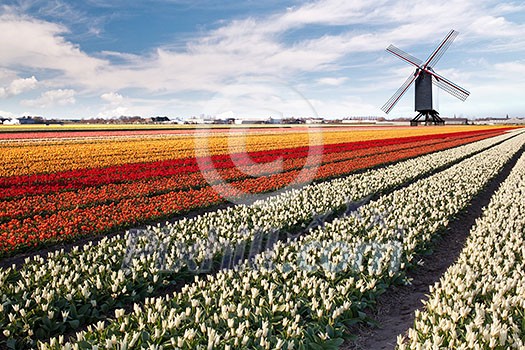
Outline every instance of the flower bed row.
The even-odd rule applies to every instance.
[[[85,207],[137,197],[206,186],[210,181],[211,174],[205,169],[200,170],[198,165],[191,166],[165,167],[158,163],[154,173],[147,177],[138,176],[144,172],[125,173],[118,171],[113,177],[107,176],[93,176],[93,180],[113,182],[99,186],[77,186],[78,178],[45,184],[33,183],[28,186],[11,186],[5,189],[2,194],[6,197],[12,197],[15,193],[18,198],[0,200],[0,223],[13,218],[18,219],[38,214],[47,214],[80,206]],[[316,165],[324,164],[363,157],[381,153],[388,153],[396,151],[433,145],[446,146],[457,145],[457,141],[466,142],[472,142],[491,136],[495,136],[494,132],[478,135],[441,140],[432,139],[411,143],[409,139],[386,145],[375,145],[368,148],[352,150],[347,150],[347,145],[339,145],[341,149],[333,150],[323,149],[323,155],[315,158],[320,159]],[[260,165],[255,159],[254,164],[243,165],[239,162],[225,161],[218,164],[214,162],[213,167],[220,175],[219,181],[231,181],[246,178],[250,175],[258,176],[297,169],[301,169],[305,164],[307,155],[297,155],[301,152],[290,152],[291,157],[283,157],[280,169],[275,169],[275,165],[270,160]],[[62,186],[69,191],[54,192]],[[205,177],[202,172],[208,173]],[[32,194],[38,192],[43,194]]]
[[[259,133],[264,133],[273,132],[272,128],[260,128],[246,127],[242,128],[238,127],[232,128],[225,127],[215,128],[205,127],[201,129],[192,127],[184,128],[170,127],[135,129],[122,130],[123,126],[119,125],[119,130],[77,130],[71,129],[67,131],[62,130],[50,131],[22,131],[14,129],[8,130],[0,129],[0,140],[38,139],[51,139],[49,138],[72,139],[101,138],[114,137],[141,137],[145,135],[159,136],[160,135],[187,135],[201,132],[210,133],[243,133],[255,131]],[[281,131],[288,131],[290,127]]]
[[[387,190],[483,150],[507,139],[513,135],[502,135],[497,137],[404,161],[387,167],[292,190],[248,206],[240,205],[210,213],[191,219],[183,219],[163,228],[149,228],[155,232],[154,239],[146,235],[134,238],[131,232],[108,239],[104,239],[96,245],[88,244],[67,254],[60,252],[50,253],[47,258],[37,257],[23,265],[19,270],[12,268],[0,270],[0,297],[3,301],[3,312],[0,316],[0,325],[9,331],[10,339],[19,339],[19,344],[31,344],[34,340],[69,330],[102,317],[112,308],[119,307],[153,293],[167,283],[184,278],[190,260],[200,265],[206,260],[206,252],[215,253],[214,257],[220,259],[225,248],[243,243],[249,244],[258,233],[267,236],[276,231],[294,233],[311,223],[316,214],[340,210],[348,202]],[[160,247],[166,247],[159,267],[159,254],[148,254],[149,250]],[[210,242],[210,229],[215,239]],[[126,270],[121,269],[127,260]],[[27,311],[19,313],[20,307]]]
[[[228,154],[210,155],[209,164],[205,164],[196,158],[177,158],[161,161],[141,163],[130,163],[100,168],[91,168],[68,171],[8,177],[0,178],[0,184],[6,191],[0,194],[1,198],[40,193],[47,193],[59,190],[78,189],[88,186],[98,186],[106,184],[126,182],[191,173],[206,170],[206,168],[230,168],[236,165],[246,165],[247,161],[258,163],[266,163],[280,158],[284,160],[307,157],[309,153],[317,155],[321,153],[326,155],[335,153],[365,151],[370,148],[374,148],[411,143],[465,138],[483,135],[495,135],[505,131],[500,129],[490,129],[488,130],[468,131],[445,134],[426,135],[420,136],[340,143],[317,146],[307,146],[259,151],[238,154],[232,153]]]
[[[316,168],[295,169],[293,163],[291,170],[281,173],[265,175],[257,178],[248,177],[238,168],[224,169],[211,182],[220,182],[212,187],[207,184],[209,177],[204,186],[178,190],[147,193],[141,196],[127,196],[117,201],[102,200],[100,204],[89,206],[75,206],[69,209],[40,213],[30,217],[15,218],[0,224],[0,254],[7,254],[37,247],[43,243],[50,244],[60,240],[73,240],[86,235],[108,233],[118,229],[165,218],[197,208],[207,207],[225,201],[219,194],[223,195],[227,194],[229,198],[242,198],[249,194],[254,194],[277,190],[290,185],[300,185],[316,179],[327,179],[347,174],[359,170],[456,146],[481,138],[488,137],[486,134],[472,138],[455,140],[405,149],[399,149],[394,152],[372,154],[353,159],[324,164]],[[269,170],[263,165],[255,165],[256,170]],[[54,208],[57,203],[52,203],[50,209]],[[221,183],[225,181],[234,181],[227,184]]]
[[[118,309],[112,322],[100,322],[76,334],[76,340],[63,346],[63,339],[54,338],[48,343],[40,344],[40,349],[75,348],[153,348],[168,347],[189,349],[204,348],[212,349],[251,348],[264,349],[335,348],[340,344],[345,327],[359,321],[363,317],[360,311],[394,280],[399,277],[407,264],[411,264],[415,254],[428,245],[434,236],[443,230],[451,219],[467,206],[470,201],[503,166],[525,144],[525,134],[471,157],[452,167],[365,205],[352,214],[315,229],[294,241],[277,243],[273,250],[260,254],[245,264],[203,279],[196,277],[194,282],[171,296],[147,299],[143,306],[135,305],[133,312]]]
[[[349,132],[345,130],[314,130],[285,132],[285,138],[282,131],[260,134],[249,132],[245,135],[237,132],[227,135],[206,134],[196,133],[195,136],[153,137],[146,136],[134,139],[76,140],[12,142],[14,143],[0,143],[0,177],[27,175],[112,166],[121,164],[159,161],[177,158],[190,158],[196,156],[196,152],[202,151],[201,147],[207,147],[212,155],[298,147],[307,145],[312,146],[359,141],[448,133],[470,130],[487,130],[491,127],[473,126],[467,127],[449,127],[428,129],[414,128],[360,130]]]
[[[398,349],[435,349],[439,348],[456,349],[521,349],[525,348],[525,210],[525,156],[522,156],[508,177],[496,192],[471,231],[465,247],[456,263],[451,266],[436,285],[431,288],[431,292],[423,311],[417,311],[414,327],[409,330],[407,337],[398,337]]]

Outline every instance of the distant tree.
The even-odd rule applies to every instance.
[[[44,118],[40,116],[33,116],[32,118],[36,124],[41,124],[45,123]]]
[[[166,116],[162,116],[164,117],[157,116],[152,118],[152,122],[157,123],[168,122],[171,120]]]

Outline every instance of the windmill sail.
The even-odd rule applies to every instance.
[[[453,96],[461,100],[461,101],[465,101],[468,96],[471,93],[456,84],[437,74],[433,72],[429,73],[433,76],[432,83]]]
[[[454,31],[456,30],[451,30],[430,56],[428,58],[425,63],[423,67],[425,68],[429,67],[433,68],[437,63],[450,46],[455,39],[459,33],[460,32]]]
[[[405,93],[418,76],[420,71],[418,70],[415,74],[411,74],[403,84],[389,100],[385,103],[381,109],[386,113],[388,114],[390,111],[401,98]]]
[[[400,58],[416,66],[416,67],[420,67],[423,63],[421,60],[392,45],[391,45],[385,50],[387,51],[395,56]]]

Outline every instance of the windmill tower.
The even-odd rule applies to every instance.
[[[411,125],[418,125],[421,121],[426,124],[443,125],[445,122],[439,115],[433,100],[432,92],[432,84],[433,84],[464,102],[470,93],[466,90],[434,72],[433,68],[452,43],[459,33],[452,29],[448,34],[428,58],[425,62],[415,57],[392,45],[385,49],[390,53],[416,67],[415,72],[409,76],[405,82],[385,104],[381,109],[388,114],[409,88],[415,80],[415,109],[418,113],[416,117],[411,120]]]

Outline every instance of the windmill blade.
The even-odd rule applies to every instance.
[[[470,92],[469,92],[463,88],[432,71],[429,71],[430,74],[433,75],[432,83],[439,87],[453,96],[461,100],[461,101],[465,101],[468,96],[469,96]]]
[[[417,67],[421,66],[423,62],[419,59],[394,46],[395,45],[391,45],[385,50],[397,57]]]
[[[433,68],[437,63],[455,39],[459,33],[460,32],[454,31],[456,30],[451,30],[430,56],[428,58],[423,67],[425,68],[429,67]]]
[[[382,110],[386,113],[388,114],[395,105],[401,98],[420,73],[422,71],[418,70],[417,69],[417,73],[411,74],[403,84],[389,100],[385,103],[381,109]]]

